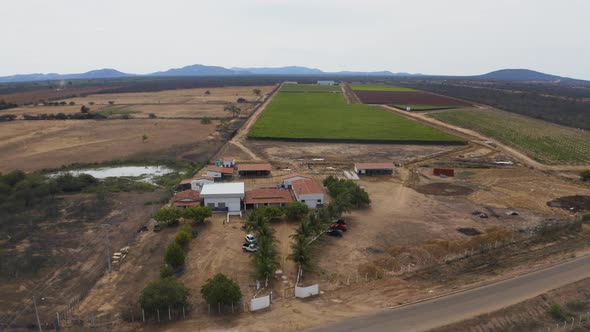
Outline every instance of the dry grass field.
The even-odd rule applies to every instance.
[[[256,101],[258,97],[254,95],[253,89],[261,89],[261,95],[269,93],[273,88],[273,86],[243,86],[239,87],[207,88],[169,90],[154,92],[125,93],[107,94],[97,94],[64,100],[68,102],[73,101],[77,104],[83,104],[88,105],[91,101],[96,105],[108,105],[111,100],[117,105],[124,104],[169,104],[214,103],[229,103],[236,102],[238,98],[244,98],[249,101]],[[210,92],[207,96],[206,91]]]
[[[30,115],[53,114],[62,113],[66,114],[70,114],[79,113],[81,106],[77,105],[70,106],[69,104],[65,106],[23,106],[2,111],[3,113],[8,114],[13,114],[21,117],[24,115]]]
[[[31,171],[46,168],[55,168],[73,163],[83,163],[107,161],[115,159],[124,159],[136,156],[170,157],[174,159],[181,157],[183,153],[202,154],[207,158],[207,151],[214,149],[223,142],[215,130],[215,124],[203,125],[199,121],[177,120],[148,120],[136,119],[134,120],[115,120],[101,121],[87,120],[45,121],[16,121],[0,124],[0,171],[5,172],[16,169]],[[143,141],[143,135],[147,135],[147,140]]]

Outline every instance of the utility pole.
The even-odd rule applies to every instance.
[[[37,307],[36,302],[35,296],[33,296],[33,300],[35,312],[38,326],[40,332],[43,332],[41,325],[40,319],[39,316]]]
[[[108,273],[111,273],[112,269],[111,261],[110,248],[109,230],[109,226],[111,225],[105,224],[102,225],[105,226],[106,247],[107,256],[108,268]]]

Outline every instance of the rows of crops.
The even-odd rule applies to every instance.
[[[249,137],[258,138],[340,140],[354,140],[361,141],[366,140],[445,143],[452,142],[461,142],[462,140],[454,136],[387,111],[369,105],[353,104],[347,104],[344,96],[340,93],[299,92],[301,93],[284,92],[281,90],[263,112],[249,133]]]
[[[429,114],[434,118],[455,125],[477,131],[494,138],[521,151],[537,161],[547,164],[562,164],[583,165],[590,164],[590,132],[561,126],[538,120],[510,113],[493,110],[480,110],[456,111],[445,111]]]
[[[395,86],[383,84],[365,84],[351,83],[349,85],[353,91],[379,91],[402,92],[418,92],[417,90],[410,88]]]
[[[328,85],[306,84],[284,84],[282,88],[281,87],[281,92],[340,92],[340,85]]]

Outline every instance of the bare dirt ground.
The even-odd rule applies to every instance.
[[[80,194],[63,196],[63,200],[58,206],[62,211],[53,219],[33,226],[23,225],[19,227],[30,227],[29,236],[22,238],[12,234],[12,241],[19,239],[17,243],[6,242],[3,246],[4,254],[10,254],[22,264],[34,257],[43,257],[42,269],[35,274],[20,273],[17,278],[2,275],[0,285],[0,314],[4,323],[14,317],[3,315],[13,313],[24,304],[30,305],[32,293],[37,295],[39,311],[43,321],[53,321],[56,311],[65,311],[67,307],[73,305],[93,287],[95,282],[105,273],[107,267],[106,238],[106,229],[103,224],[110,225],[108,233],[112,252],[133,244],[138,228],[148,220],[153,208],[145,206],[145,202],[159,199],[162,194],[161,190],[147,193],[128,193],[106,194],[104,198],[98,198],[97,194]],[[21,321],[32,322],[35,316],[31,310],[24,310],[19,318],[15,321],[17,327]],[[5,264],[4,273],[8,272]],[[136,256],[132,251],[131,256]]]
[[[115,105],[146,104],[192,104],[215,103],[235,103],[238,98],[244,98],[249,101],[255,101],[260,98],[253,94],[253,89],[261,89],[261,95],[267,94],[275,87],[271,86],[240,86],[238,87],[208,88],[187,89],[169,90],[157,92],[124,93],[108,94],[98,94],[68,99],[64,99],[67,102],[73,101],[77,104],[83,104],[88,105],[90,101],[97,105],[108,105],[111,100]],[[210,91],[208,95],[204,92]]]
[[[13,114],[21,117],[24,115],[30,115],[53,114],[61,113],[68,114],[72,114],[79,113],[81,106],[77,105],[70,106],[69,104],[65,106],[25,106],[4,110],[3,113],[8,114]]]
[[[29,171],[47,168],[56,168],[76,162],[86,163],[128,158],[141,155],[170,156],[189,154],[202,154],[207,159],[207,151],[218,148],[224,142],[220,134],[216,133],[214,124],[203,125],[198,121],[176,120],[138,120],[117,120],[99,121],[87,120],[45,121],[16,121],[0,124],[0,171],[6,172],[15,169]],[[147,140],[143,141],[143,134],[147,135]]]
[[[135,118],[146,118],[152,113],[161,118],[202,118],[206,117],[213,118],[221,118],[230,117],[233,115],[224,110],[226,103],[204,103],[202,104],[178,104],[144,105],[118,106],[115,105],[111,108],[117,108],[132,112],[131,116]],[[242,103],[237,105],[241,108],[240,116],[247,116],[258,103]]]

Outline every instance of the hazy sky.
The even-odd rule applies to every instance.
[[[590,79],[590,0],[332,0],[106,0],[1,0],[2,18],[0,22],[0,75],[41,72],[77,73],[106,67],[132,73],[145,73],[193,64],[250,67],[298,65],[317,68],[328,71],[348,70],[369,71],[383,70],[458,75],[477,74],[503,68],[527,68],[563,76]]]

